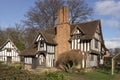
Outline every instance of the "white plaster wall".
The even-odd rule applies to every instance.
[[[0,57],[1,55],[0,61],[7,61],[7,56],[11,56],[12,58],[12,62],[20,62],[20,59],[19,54],[16,48],[12,42],[8,42],[2,49],[0,52]],[[7,48],[10,48],[11,50],[11,52],[7,52]]]

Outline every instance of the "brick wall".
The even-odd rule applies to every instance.
[[[58,45],[56,46],[55,51],[55,59],[57,60],[60,54],[62,53],[70,50],[70,44],[68,40],[69,40],[70,36],[70,31],[69,16],[69,11],[68,7],[65,7],[61,8],[58,12],[58,18],[57,33],[55,39]]]

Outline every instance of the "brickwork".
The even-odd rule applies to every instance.
[[[55,39],[55,40],[57,43],[58,44],[55,49],[56,50],[55,53],[56,53],[55,58],[57,61],[57,58],[60,56],[58,55],[62,53],[70,50],[70,44],[68,40],[69,40],[70,36],[70,31],[69,16],[69,11],[68,7],[64,7],[62,8],[58,11],[58,18],[57,33]]]
[[[32,69],[31,66],[32,65],[25,64],[24,66],[24,70],[25,69],[30,71]]]

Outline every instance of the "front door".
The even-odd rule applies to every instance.
[[[44,54],[40,54],[38,59],[39,65],[40,66],[45,66],[46,62],[45,55]]]
[[[12,62],[12,57],[8,56],[7,57],[7,62],[10,63]]]

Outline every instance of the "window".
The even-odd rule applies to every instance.
[[[25,57],[24,59],[24,63],[27,64],[32,64],[32,58],[30,57]]]
[[[82,36],[80,35],[81,34],[77,35],[77,39],[78,39]]]
[[[44,41],[40,41],[40,47],[44,47]]]
[[[12,62],[12,57],[8,56],[7,57],[7,62],[10,63]]]
[[[79,39],[81,36],[81,34],[77,34],[73,35],[75,39]]]
[[[98,48],[98,40],[95,40],[95,48]]]
[[[11,52],[11,49],[9,48],[7,48],[7,52]]]

